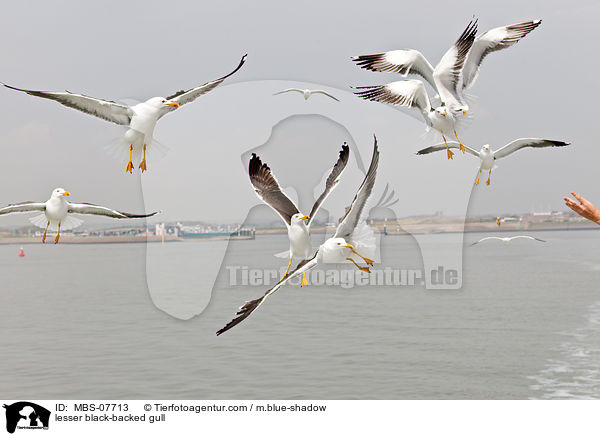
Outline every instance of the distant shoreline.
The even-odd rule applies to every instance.
[[[374,222],[371,226],[376,233],[391,235],[421,234],[492,233],[550,231],[589,230],[600,230],[600,226],[587,221],[563,222],[528,222],[511,221],[502,223],[499,227],[494,219],[486,218],[464,221],[459,218],[408,218],[385,222]],[[60,240],[60,244],[103,244],[126,243],[163,243],[162,236],[114,236],[86,237],[63,234]],[[213,236],[188,238],[166,235],[164,243],[241,240],[252,240],[252,236],[211,235]],[[0,245],[21,245],[41,243],[41,236],[0,236]],[[287,235],[287,228],[256,228],[255,235]],[[315,234],[322,234],[327,232],[327,226],[316,226],[310,231]],[[49,235],[46,241],[47,244],[54,244],[54,235]]]
[[[61,244],[115,244],[119,243],[123,244],[134,243],[162,243],[162,236],[115,236],[93,237],[80,237],[76,236],[62,235],[59,242]],[[228,240],[243,240],[252,238],[245,236],[212,236],[204,238],[184,238],[168,236],[164,240],[165,243],[182,242],[192,242]],[[0,245],[18,245],[41,244],[41,237],[21,236],[23,237],[0,237]],[[54,236],[47,236],[46,244],[54,244]]]

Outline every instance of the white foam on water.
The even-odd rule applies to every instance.
[[[556,350],[560,357],[548,360],[545,366],[537,375],[528,377],[536,383],[529,387],[540,394],[536,399],[600,399],[600,301],[590,306],[586,319],[586,325],[569,332],[561,332],[562,335],[569,337],[567,341],[563,342]]]

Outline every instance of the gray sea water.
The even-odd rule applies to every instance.
[[[141,244],[105,245],[27,245],[25,258],[17,257],[19,246],[0,245],[1,290],[0,303],[0,398],[124,399],[129,398],[226,399],[243,398],[304,399],[477,399],[600,398],[600,231],[557,231],[534,233],[548,243],[521,241],[508,245],[490,243],[464,247],[463,289],[452,291],[428,291],[421,286],[287,287],[274,295],[247,320],[218,338],[214,332],[228,322],[243,301],[261,296],[266,286],[229,287],[229,273],[223,266],[206,312],[188,321],[177,320],[153,306],[145,281],[145,246]],[[231,243],[226,260],[228,264],[279,267],[283,260],[272,256],[285,248],[285,236],[272,236]],[[412,236],[386,237],[385,264],[418,269],[422,267],[418,247]],[[211,256],[210,243],[182,243],[181,259],[196,256],[199,269],[203,259]],[[467,244],[485,235],[467,234]],[[431,235],[443,245],[447,235]]]

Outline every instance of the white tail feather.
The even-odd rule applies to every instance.
[[[70,230],[75,228],[79,226],[83,223],[83,220],[76,218],[71,215],[67,215],[67,217],[61,223],[61,230]],[[48,219],[44,213],[43,213],[30,218],[30,222],[36,226],[45,229],[48,223]],[[48,230],[56,232],[58,231],[58,221],[51,221],[49,227],[48,225]]]

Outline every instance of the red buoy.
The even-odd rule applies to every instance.
[[[24,252],[23,247],[21,247],[18,255],[20,257],[25,257],[25,253]]]

